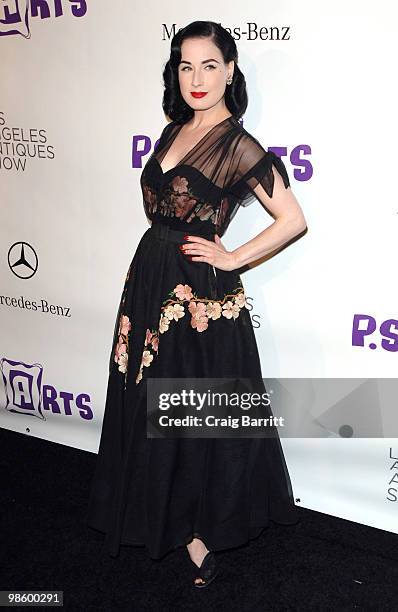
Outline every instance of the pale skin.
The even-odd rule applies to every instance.
[[[179,162],[200,139],[215,125],[231,115],[225,103],[224,96],[228,78],[233,77],[234,61],[225,64],[221,52],[210,38],[192,38],[184,40],[181,46],[181,59],[178,69],[178,75],[181,94],[186,103],[194,110],[194,117],[181,128],[166,156],[168,163],[167,167],[162,163],[163,172],[176,166]],[[184,253],[191,256],[192,261],[205,262],[221,270],[231,271],[262,258],[280,247],[306,229],[306,222],[301,208],[290,187],[286,189],[281,176],[273,166],[274,178],[273,198],[269,198],[260,183],[254,190],[259,201],[271,214],[275,220],[271,225],[247,242],[231,251],[226,249],[217,234],[214,242],[198,236],[188,236],[189,243],[181,246]],[[200,566],[208,550],[202,540],[195,538],[187,547],[192,561]],[[202,98],[193,98],[191,91],[207,91],[207,95]],[[198,578],[194,581],[199,584],[202,580]]]

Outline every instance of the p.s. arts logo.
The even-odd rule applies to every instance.
[[[72,3],[60,0],[1,0],[0,5],[0,36],[16,35],[20,35],[26,38],[31,38],[30,25],[31,18],[43,19],[56,18],[62,17],[67,12],[71,14],[75,17],[81,17],[85,15],[87,11],[87,4],[85,0],[77,0]]]
[[[381,347],[384,350],[390,352],[398,352],[398,319],[387,319],[378,324],[376,319],[371,314],[355,314],[353,318],[352,333],[352,346],[365,347],[374,350]]]
[[[5,404],[3,408],[9,412],[38,418],[42,420],[47,420],[45,414],[69,416],[78,416],[85,420],[93,420],[93,414],[90,404],[90,396],[86,393],[76,393],[58,389],[53,385],[43,383],[44,367],[38,363],[29,364],[19,361],[3,358],[0,361],[0,369],[4,386],[5,398]]]
[[[274,153],[285,163],[288,156],[293,167],[287,170],[292,172],[292,176],[296,181],[303,182],[309,181],[313,175],[313,166],[310,157],[312,150],[311,146],[307,144],[300,144],[293,147],[289,155],[287,146],[272,145],[267,147],[267,150]],[[159,143],[160,137],[154,140],[147,134],[143,131],[132,136],[131,142],[130,161],[132,169],[142,170],[148,160],[148,156],[156,150]],[[242,118],[238,121],[243,128],[244,126],[244,121]],[[0,122],[1,120],[1,111],[0,113]]]

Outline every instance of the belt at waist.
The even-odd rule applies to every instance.
[[[200,236],[208,240],[214,241],[214,236],[217,231],[206,228],[199,232],[196,228],[194,229],[193,227],[188,230],[175,230],[166,225],[162,223],[153,223],[148,231],[163,239],[167,241],[178,243],[184,243],[184,235]]]

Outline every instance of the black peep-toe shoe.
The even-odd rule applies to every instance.
[[[196,588],[204,588],[208,586],[215,578],[218,574],[219,569],[217,564],[215,555],[213,551],[209,551],[205,556],[200,567],[198,567],[195,563],[196,573],[195,579],[201,578],[203,582],[196,583],[194,581],[193,584]]]

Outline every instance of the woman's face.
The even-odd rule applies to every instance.
[[[233,75],[234,61],[225,64],[221,53],[217,46],[208,38],[191,38],[184,40],[181,46],[181,59],[178,68],[179,83],[182,96],[186,103],[194,110],[206,110],[219,103],[225,94],[226,82],[227,78]],[[200,97],[196,97],[192,94],[199,93],[206,94]]]

